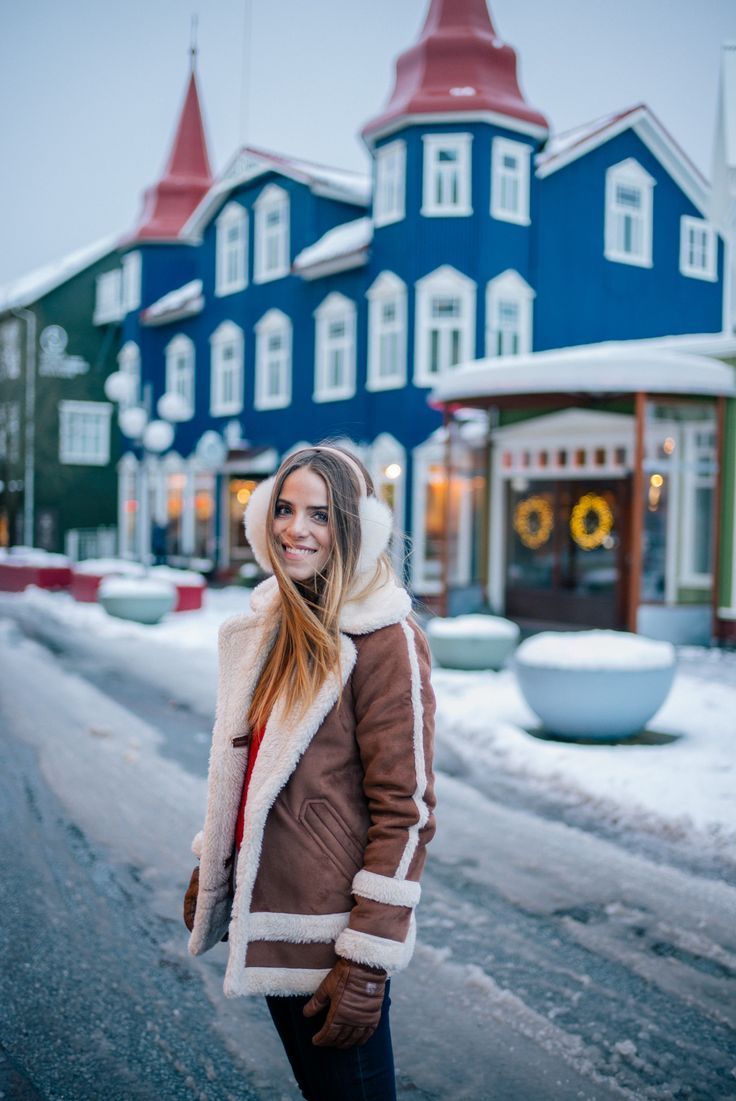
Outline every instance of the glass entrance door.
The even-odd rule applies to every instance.
[[[507,485],[506,614],[518,618],[594,627],[621,627],[625,621],[625,585],[629,482],[623,479],[599,480],[524,480],[523,486],[513,480]]]

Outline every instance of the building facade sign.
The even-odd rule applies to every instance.
[[[68,334],[60,325],[50,325],[43,329],[40,335],[39,341],[41,349],[39,363],[39,372],[41,376],[50,377],[72,378],[87,373],[91,367],[81,356],[65,354],[68,341]]]

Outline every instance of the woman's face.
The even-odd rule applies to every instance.
[[[327,503],[328,499],[327,487],[323,478],[308,467],[301,467],[289,474],[283,484],[275,506],[272,529],[281,563],[285,571],[292,580],[302,582],[308,581],[324,569],[331,551],[333,539]]]

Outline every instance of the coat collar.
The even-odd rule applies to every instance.
[[[348,598],[343,605],[340,618],[340,628],[343,633],[361,635],[398,622],[406,618],[411,610],[411,600],[407,591],[393,580],[389,580],[380,587],[362,598]],[[266,619],[277,610],[279,598],[278,583],[273,576],[265,580],[254,589],[251,596],[250,613],[236,619],[244,623],[253,616]]]

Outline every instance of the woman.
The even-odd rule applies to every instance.
[[[386,553],[391,530],[391,511],[374,496],[371,478],[363,464],[339,447],[319,444],[287,456],[275,476],[254,490],[244,516],[247,536],[260,567],[275,574],[253,590],[250,612],[227,621],[220,630],[218,699],[210,762],[206,820],[192,847],[200,859],[184,904],[192,955],[201,954],[226,937],[230,940],[224,992],[228,995],[264,994],[303,1096],[314,1101],[390,1101],[396,1096],[388,1016],[390,974],[405,967],[411,957],[425,848],[434,831],[434,797],[431,764],[434,709],[427,642],[412,618],[409,594],[397,583]]]

